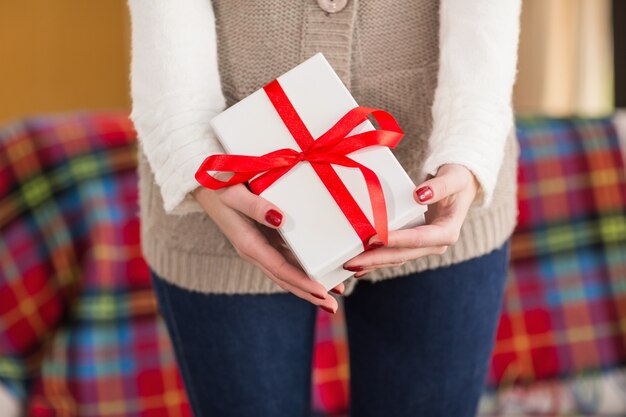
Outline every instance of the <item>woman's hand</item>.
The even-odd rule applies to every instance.
[[[297,264],[290,251],[284,246],[276,230],[282,225],[283,215],[275,205],[248,190],[242,183],[215,191],[204,187],[197,188],[191,193],[232,244],[239,256],[257,266],[271,279],[282,288],[332,313],[337,310],[338,304],[334,297],[328,295],[324,287],[318,282],[309,278]],[[344,290],[344,284],[340,284],[332,290],[340,295]]]
[[[389,232],[388,247],[380,247],[361,253],[344,264],[344,268],[357,273],[355,277],[361,277],[367,273],[379,268],[399,266],[410,260],[429,255],[441,255],[453,244],[458,240],[460,230],[469,209],[476,195],[479,185],[473,174],[464,166],[456,164],[447,164],[440,167],[435,176],[418,186],[413,198],[420,204],[428,204],[428,210],[425,215],[426,223],[413,228]],[[382,244],[375,235],[369,244]]]

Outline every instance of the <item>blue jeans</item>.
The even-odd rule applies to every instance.
[[[509,241],[489,254],[454,265],[374,283],[360,281],[352,294],[344,299],[350,362],[351,416],[400,417],[467,417],[475,415],[485,379],[499,316],[509,257]],[[288,293],[257,295],[204,294],[189,291],[168,283],[151,271],[160,309],[170,334],[190,403],[196,417],[309,416],[311,412],[311,374],[315,324],[318,308]]]

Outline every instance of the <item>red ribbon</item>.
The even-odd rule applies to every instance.
[[[359,106],[350,110],[333,126],[318,138],[314,139],[276,79],[264,86],[264,90],[301,150],[284,148],[259,156],[218,154],[207,157],[196,172],[195,177],[200,184],[214,190],[249,181],[250,189],[258,195],[301,161],[309,162],[332,196],[358,235],[366,249],[370,238],[376,233],[386,246],[388,242],[388,226],[386,206],[382,186],[377,176],[372,170],[348,157],[351,152],[367,147],[377,145],[395,148],[404,134],[392,115],[382,110]],[[330,164],[360,169],[367,186],[374,219],[374,227],[370,222]],[[364,132],[346,137],[354,128],[367,119],[370,113],[378,123],[381,129]],[[227,181],[220,181],[206,171],[227,172],[235,173]]]

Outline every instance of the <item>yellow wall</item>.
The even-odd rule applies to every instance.
[[[128,81],[129,57],[129,18],[125,0],[0,0],[0,122],[30,114],[81,109],[130,108]],[[574,113],[601,113],[611,110],[610,35],[608,20],[610,16],[609,0],[524,0],[517,84],[515,91],[516,111],[563,115]]]
[[[613,111],[613,70],[612,53],[611,0],[523,0],[518,72],[515,94],[516,111],[555,116],[579,115],[584,116],[599,116],[609,114]]]
[[[128,92],[128,44],[129,34],[126,2],[122,0],[22,0],[16,1],[0,0],[0,122],[30,114],[65,111],[79,109],[130,108]]]

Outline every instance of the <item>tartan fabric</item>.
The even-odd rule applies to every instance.
[[[128,417],[191,416],[166,329],[157,314],[156,302],[151,289],[147,267],[140,253],[137,208],[136,137],[125,113],[84,113],[33,118],[6,127],[0,131],[0,278],[0,379],[16,396],[25,400],[29,415]],[[330,315],[320,313],[315,354],[313,397],[318,410],[341,411],[347,402],[347,352],[343,327],[328,327]]]
[[[509,416],[583,416],[608,416],[621,417],[626,416],[626,368],[622,367],[612,370],[578,374],[573,377],[552,379],[540,381],[529,384],[520,384],[504,386],[497,390],[489,390],[484,393],[479,408],[479,415],[484,417]]]
[[[626,172],[615,128],[610,119],[551,119],[527,117],[517,121],[521,152],[519,179],[519,222],[512,241],[512,265],[489,378],[490,385],[529,382],[558,377],[569,377],[585,372],[601,371],[626,364],[626,221]]]
[[[331,413],[340,413],[346,411],[349,400],[349,365],[347,339],[344,321],[343,309],[339,308],[335,314],[319,313],[317,319],[313,365],[313,408],[322,412]]]
[[[137,207],[135,135],[125,113],[88,113],[36,118],[11,125],[0,133],[0,378],[15,394],[26,398],[30,416],[191,416],[164,325],[157,314],[146,265],[140,254]],[[615,132],[609,120],[555,120],[524,118],[518,119],[518,134],[522,151],[520,165],[520,219],[512,244],[512,268],[489,376],[490,387],[607,370],[624,364],[626,357],[626,179]],[[313,396],[315,409],[330,412],[346,411],[349,398],[347,342],[342,315],[319,314],[316,336]]]
[[[521,117],[516,120],[521,151],[519,173],[519,222],[512,239],[511,270],[487,382],[488,390],[485,397],[507,411],[523,405],[521,400],[506,393],[503,398],[493,391],[517,383],[569,378],[590,375],[600,380],[575,391],[563,385],[549,392],[567,392],[579,401],[570,406],[569,412],[601,412],[600,405],[583,399],[590,394],[594,398],[612,397],[610,393],[603,392],[598,387],[611,385],[601,377],[613,368],[626,369],[626,211],[626,172],[616,132],[610,119],[553,119]],[[344,386],[343,373],[336,370],[348,368],[343,316],[339,314],[320,324],[330,328],[318,329],[318,333],[338,335],[334,349],[327,347],[337,359],[334,369],[326,363],[326,373],[334,372],[337,379],[334,383]],[[349,394],[342,391],[333,392],[330,383],[316,385],[319,392],[326,400],[318,405],[332,404],[332,410],[347,409]],[[548,399],[545,389],[539,398]],[[565,397],[561,395],[553,402],[557,403]]]
[[[0,133],[0,266],[0,377],[14,393],[27,400],[28,416],[191,416],[166,331],[157,316],[147,268],[140,254],[137,207],[136,147],[135,134],[125,113],[97,113],[35,118],[9,126]]]

